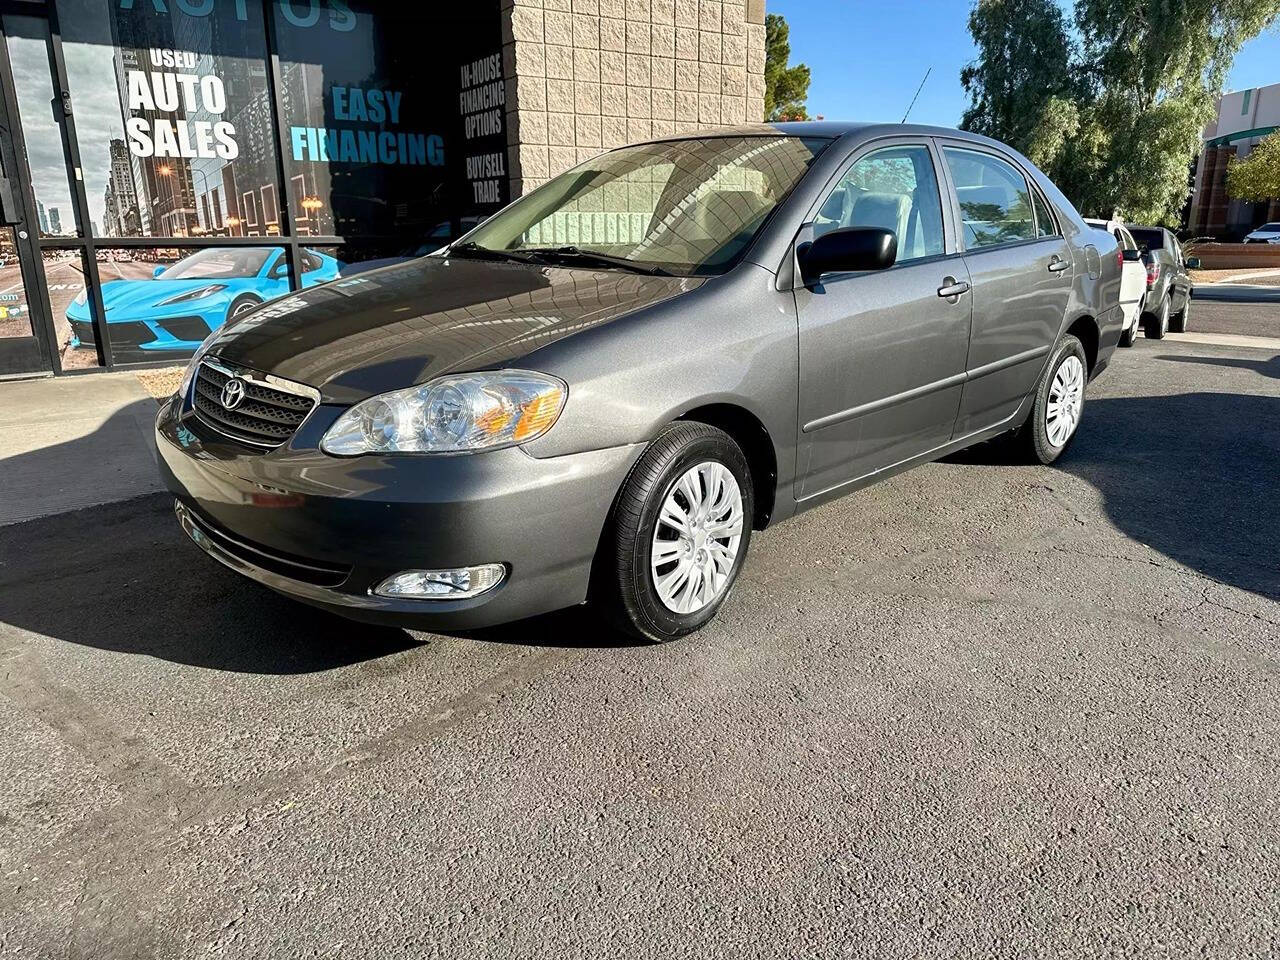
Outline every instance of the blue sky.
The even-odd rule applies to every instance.
[[[766,0],[767,12],[782,14],[790,26],[792,63],[805,62],[813,70],[807,109],[829,118],[899,122],[928,66],[934,68],[910,116],[911,121],[955,127],[967,102],[959,80],[960,70],[975,54],[966,26],[972,0],[903,0],[887,3],[876,0]],[[1227,87],[1234,90],[1280,82],[1280,33],[1273,29],[1247,44],[1237,57]]]

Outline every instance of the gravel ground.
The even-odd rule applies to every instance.
[[[1270,351],[1139,340],[1092,386],[1080,435],[1058,468],[1018,466],[987,447],[900,476],[759,535],[736,593],[709,629],[674,646],[630,646],[579,610],[464,638],[357,627],[274,596],[214,565],[181,540],[165,498],[151,497],[7,527],[0,535],[0,880],[0,955],[8,957],[935,957],[1264,956],[1280,938],[1280,672],[1280,579],[1274,543],[1280,523],[1280,358]]]

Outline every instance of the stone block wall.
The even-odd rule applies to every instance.
[[[573,165],[611,147],[692,130],[759,122],[763,117],[764,81],[764,0],[503,0],[503,55],[512,198],[517,197]]]

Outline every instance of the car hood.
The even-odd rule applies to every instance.
[[[317,387],[327,401],[348,403],[418,383],[447,372],[499,367],[564,337],[578,333],[700,286],[703,279],[643,275],[619,271],[542,266],[430,256],[332,281],[271,302],[225,328],[209,350],[227,361]]]
[[[147,279],[110,281],[102,285],[101,289],[105,308],[109,310],[127,307],[153,306],[166,299],[216,284],[231,285],[236,283],[239,278],[227,279],[188,279],[167,280],[151,278]]]

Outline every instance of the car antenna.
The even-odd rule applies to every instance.
[[[915,103],[927,79],[931,72],[932,68],[931,65],[927,70],[918,87],[902,119],[901,123],[905,123],[909,114]]]

